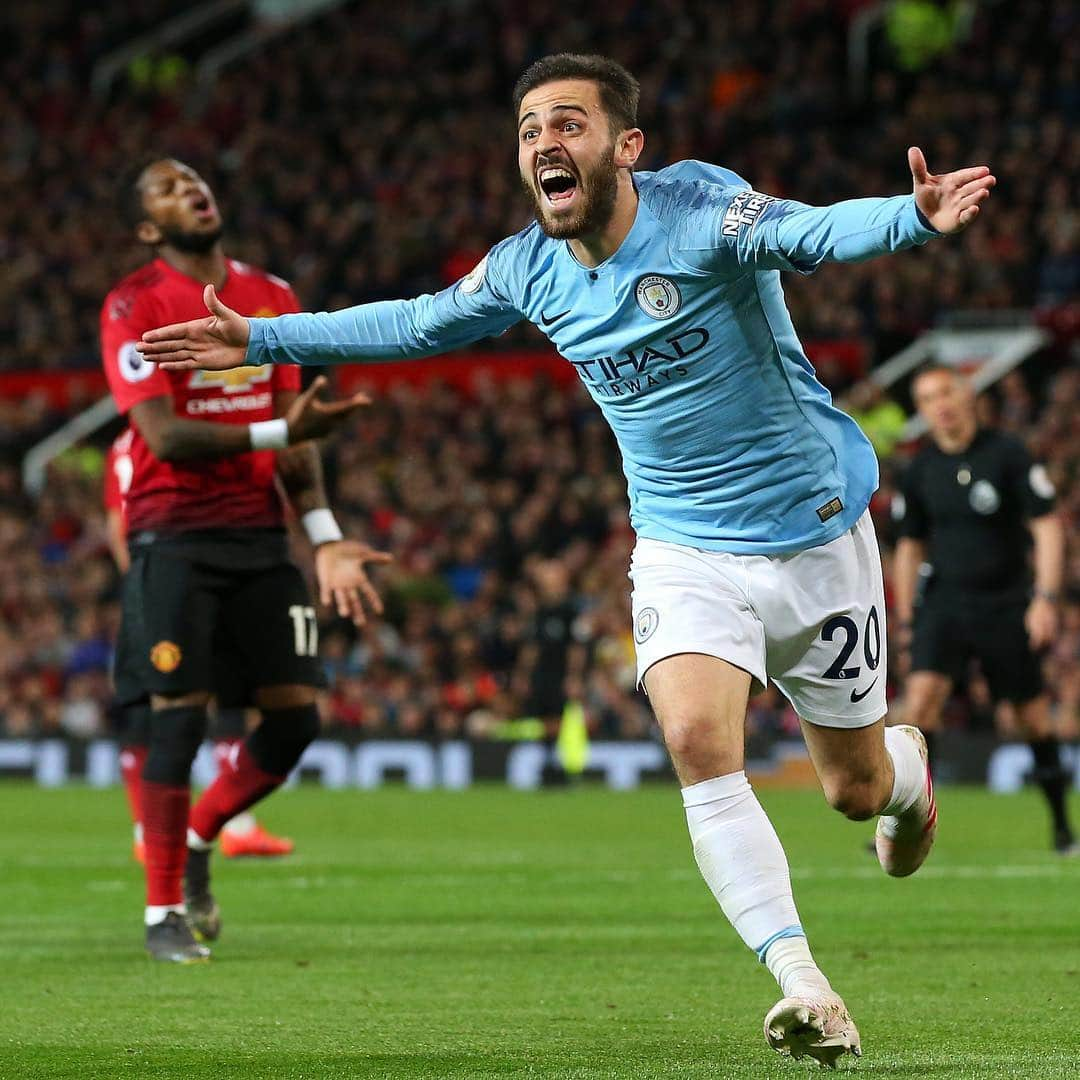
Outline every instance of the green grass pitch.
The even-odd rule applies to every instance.
[[[590,788],[525,794],[487,786],[460,793],[332,792],[305,787],[277,795],[263,810],[267,823],[297,839],[298,854],[281,862],[218,862],[216,881],[227,924],[211,965],[184,968],[153,964],[142,952],[140,873],[131,859],[122,794],[74,788],[52,791],[6,782],[0,795],[0,1077],[458,1078],[759,1078],[807,1076],[816,1067],[781,1059],[764,1045],[761,1018],[778,996],[771,978],[734,936],[696,873],[675,788],[616,793]],[[789,853],[798,904],[818,960],[847,1001],[862,1032],[864,1058],[844,1068],[870,1078],[1080,1078],[1080,865],[1049,854],[1046,812],[1032,793],[1009,798],[956,789],[940,792],[941,830],[931,861],[911,880],[888,880],[863,848],[871,828],[845,822],[812,793],[767,791],[762,796]]]

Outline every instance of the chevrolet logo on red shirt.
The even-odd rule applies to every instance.
[[[273,365],[268,364],[257,367],[246,367],[220,371],[193,371],[188,387],[193,390],[220,388],[227,393],[234,393],[248,390],[257,384],[268,382],[272,377]]]

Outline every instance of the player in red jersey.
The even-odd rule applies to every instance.
[[[328,405],[317,400],[321,379],[301,395],[297,372],[267,367],[223,374],[169,374],[143,359],[134,346],[146,329],[199,313],[204,285],[212,282],[233,306],[252,315],[297,311],[297,301],[286,282],[225,257],[221,244],[222,220],[210,189],[193,169],[173,159],[160,159],[142,169],[134,186],[137,238],[156,251],[153,261],[123,280],[107,296],[100,315],[103,364],[118,408],[131,420],[131,482],[125,502],[131,563],[124,580],[122,624],[116,666],[134,674],[151,695],[150,741],[141,779],[147,887],[146,947],[158,959],[190,964],[210,957],[191,931],[216,939],[221,920],[209,886],[209,852],[223,825],[281,784],[317,731],[316,689],[321,683],[315,614],[299,571],[289,560],[275,474],[313,543],[321,599],[358,623],[364,622],[364,603],[379,612],[382,607],[365,573],[365,564],[389,559],[360,542],[343,540],[326,502],[318,453],[311,441],[349,419],[367,401],[362,395]],[[204,736],[218,655],[238,656],[239,675],[254,691],[262,719],[194,806],[190,807],[189,767]]]
[[[120,769],[133,825],[133,855],[138,862],[145,863],[141,802],[142,771],[148,748],[150,725],[149,695],[128,672],[114,670],[115,704],[115,724],[121,742]],[[130,451],[134,432],[128,426],[114,439],[106,455],[103,490],[108,545],[119,572],[124,575],[130,566],[123,498],[131,484],[133,470]],[[215,758],[220,770],[226,767],[246,733],[250,691],[229,677],[236,665],[226,659],[219,666],[212,734]],[[219,838],[220,851],[225,857],[287,855],[295,849],[290,839],[272,834],[263,827],[249,810],[241,812],[222,828]]]

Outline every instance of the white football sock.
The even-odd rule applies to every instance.
[[[163,922],[170,912],[177,912],[181,914],[186,914],[186,905],[182,903],[175,905],[148,905],[145,909],[145,926],[152,926]]]
[[[255,829],[257,822],[253,813],[249,811],[243,811],[228,821],[223,827],[222,831],[227,831],[236,834],[246,834],[251,832]]]
[[[143,826],[141,822],[135,822],[133,828],[133,834],[134,842],[139,843],[143,843]]]
[[[189,826],[187,830],[187,847],[199,851],[207,851],[213,849],[215,841],[203,839],[194,829]]]
[[[755,796],[743,771],[694,784],[681,790],[694,852],[701,874],[739,936],[769,968],[787,996],[801,987],[819,989],[829,986],[811,957],[792,895],[787,860],[776,833]]]
[[[899,729],[886,727],[884,731],[885,748],[892,762],[895,774],[892,792],[887,804],[880,812],[883,817],[899,816],[911,808],[926,788],[926,766],[915,740]]]
[[[831,985],[817,966],[811,954],[806,937],[779,938],[768,947],[764,961],[786,997],[815,996],[815,991],[831,991]]]

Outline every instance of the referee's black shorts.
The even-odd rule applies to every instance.
[[[911,671],[935,671],[957,681],[965,681],[972,661],[977,661],[995,701],[1024,703],[1039,697],[1044,690],[1040,658],[1031,648],[1024,622],[1028,599],[1022,594],[1012,593],[1001,596],[990,594],[943,592],[932,588],[917,610],[913,627]]]

